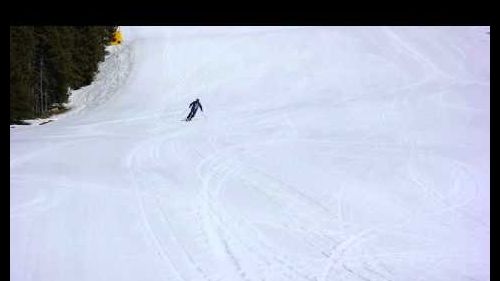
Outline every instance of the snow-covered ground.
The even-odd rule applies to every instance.
[[[112,49],[95,82],[71,95],[71,111],[42,126],[17,126],[11,129],[10,176],[10,280],[20,281],[139,280],[143,281],[252,280],[284,281],[293,280],[424,280],[490,280],[490,141],[490,46],[489,27],[341,27],[122,27],[126,43]],[[189,123],[181,121],[187,114],[187,104],[199,97],[204,109]]]

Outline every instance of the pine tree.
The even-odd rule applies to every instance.
[[[92,82],[97,71],[99,62],[103,61],[105,56],[105,48],[109,43],[116,28],[112,26],[87,26],[81,27],[59,26],[55,27],[49,26],[39,26],[33,27],[25,26],[23,27],[11,27],[10,31],[10,75],[11,121],[45,115],[52,103],[63,103],[67,101],[69,89],[77,89]]]
[[[10,121],[12,122],[26,118],[30,118],[33,116],[32,71],[33,70],[32,59],[34,55],[34,46],[35,44],[34,31],[32,27],[20,26],[10,27]]]

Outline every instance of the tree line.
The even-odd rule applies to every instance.
[[[91,83],[97,71],[99,62],[103,61],[106,54],[105,48],[111,40],[117,26],[10,26],[10,123],[16,123],[20,120],[47,116],[52,105],[67,102],[70,91],[78,89]]]

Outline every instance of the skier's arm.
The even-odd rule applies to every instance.
[[[202,112],[203,110],[201,103],[199,103],[200,109]]]

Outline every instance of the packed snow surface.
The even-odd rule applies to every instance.
[[[70,111],[43,125],[13,126],[10,131],[10,275],[12,281],[110,281],[189,281],[392,280],[458,281],[490,279],[490,27],[123,27],[124,45],[112,47],[93,84],[73,92],[70,98]],[[198,97],[204,109],[190,122],[181,121],[188,113],[188,104]]]

